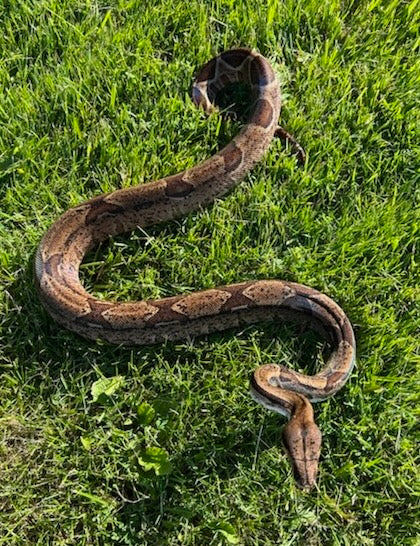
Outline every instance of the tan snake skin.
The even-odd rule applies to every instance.
[[[344,385],[352,369],[355,358],[355,340],[350,322],[340,307],[325,295],[300,284],[277,280],[251,281],[163,299],[122,303],[97,299],[85,291],[79,280],[79,267],[87,251],[110,236],[173,219],[192,211],[226,193],[243,177],[264,154],[275,134],[289,136],[278,124],[280,109],[280,91],[276,77],[268,61],[255,51],[241,48],[225,52],[210,61],[199,73],[193,87],[193,101],[207,111],[214,109],[217,93],[229,83],[241,82],[249,85],[253,101],[252,111],[247,122],[233,140],[219,152],[199,165],[175,175],[143,185],[98,196],[68,210],[52,226],[42,239],[36,255],[36,281],[43,305],[53,318],[63,326],[89,339],[100,339],[119,344],[148,344],[185,338],[269,319],[298,319],[307,322],[324,336],[331,346],[331,354],[324,368],[316,376],[309,376],[275,365],[263,365],[254,372],[251,382],[252,395],[262,404],[289,417],[284,433],[284,442],[300,485],[310,489],[316,481],[322,435],[314,421],[311,402],[329,398]],[[301,158],[304,151],[293,141]]]

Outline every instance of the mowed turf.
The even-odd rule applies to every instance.
[[[0,344],[0,545],[15,545],[356,545],[418,545],[419,489],[415,428],[419,405],[419,377],[416,367],[418,303],[419,141],[419,2],[294,0],[259,2],[233,1],[19,0],[0,3]],[[195,72],[215,54],[235,46],[255,47],[273,63],[282,85],[283,106],[281,122],[306,148],[309,160],[303,168],[279,140],[273,143],[266,157],[227,198],[177,221],[120,237],[90,253],[83,266],[84,284],[99,297],[121,300],[161,297],[248,279],[278,278],[304,283],[330,295],[344,308],[354,326],[358,349],[357,367],[345,387],[332,399],[316,406],[316,418],[324,436],[318,488],[308,494],[298,489],[280,441],[283,418],[256,405],[248,395],[249,376],[256,366],[270,361],[313,373],[320,364],[323,342],[297,325],[266,324],[157,347],[120,347],[86,341],[54,324],[39,303],[33,281],[33,256],[43,233],[65,209],[97,194],[171,175],[212,155],[238,131],[238,125],[216,114],[208,118],[194,107],[189,94]]]

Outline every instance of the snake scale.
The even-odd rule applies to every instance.
[[[257,52],[242,47],[224,52],[207,63],[197,76],[193,86],[193,102],[209,113],[215,108],[218,93],[228,85],[238,82],[248,85],[252,106],[247,122],[229,144],[216,154],[195,167],[160,180],[98,196],[68,210],[51,226],[40,243],[35,260],[36,282],[42,303],[49,314],[61,325],[89,339],[101,339],[118,344],[150,344],[171,340],[177,340],[266,320],[303,320],[323,335],[331,347],[330,356],[321,371],[312,377],[271,363],[257,368],[251,379],[251,392],[256,401],[290,418],[283,431],[283,439],[299,484],[309,490],[316,482],[322,435],[314,421],[312,402],[323,400],[337,392],[348,379],[355,360],[355,341],[351,324],[342,309],[326,295],[300,284],[278,280],[254,280],[157,300],[126,302],[102,301],[89,294],[79,281],[79,267],[88,250],[111,236],[170,220],[195,210],[227,192],[261,159],[275,135],[289,136],[278,124],[280,109],[280,90],[274,71],[267,60]]]

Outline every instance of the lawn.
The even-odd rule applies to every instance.
[[[419,545],[419,486],[415,429],[419,406],[419,376],[416,366],[419,274],[415,268],[420,206],[418,200],[420,64],[418,58],[419,1],[271,0],[267,2],[176,0],[6,0],[0,4],[0,372],[0,545],[338,545]],[[283,88],[282,124],[297,137],[309,155],[303,167],[281,141],[274,141],[265,159],[223,200],[178,221],[121,236],[90,253],[82,266],[85,285],[99,297],[126,300],[172,295],[248,279],[278,278],[307,284],[333,297],[345,310],[354,326],[358,350],[357,366],[345,387],[333,398],[316,406],[316,418],[324,437],[318,488],[308,494],[297,487],[280,441],[283,418],[256,405],[248,395],[249,376],[255,367],[268,361],[314,372],[323,343],[294,324],[266,324],[153,347],[120,347],[85,340],[55,325],[40,305],[33,283],[33,258],[41,237],[61,212],[97,194],[171,175],[212,155],[236,133],[239,125],[216,114],[208,118],[193,106],[189,93],[195,72],[216,53],[238,45],[256,48],[272,62]]]

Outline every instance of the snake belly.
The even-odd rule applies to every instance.
[[[99,339],[118,344],[149,344],[185,338],[270,319],[294,319],[307,321],[326,338],[332,349],[328,360],[318,375],[308,376],[280,366],[269,365],[258,368],[252,379],[252,390],[255,398],[266,406],[286,414],[292,420],[308,414],[307,403],[328,398],[342,387],[350,374],[355,358],[355,342],[350,322],[340,307],[324,294],[300,284],[278,280],[259,280],[239,283],[167,298],[143,301],[123,302],[99,300],[85,290],[79,279],[79,267],[88,250],[108,238],[139,227],[143,228],[179,217],[213,201],[234,187],[265,153],[279,128],[280,100],[279,84],[270,63],[259,53],[243,48],[224,52],[207,63],[199,73],[193,85],[193,102],[208,112],[213,110],[217,95],[226,85],[238,82],[249,85],[253,104],[248,120],[229,144],[213,156],[196,166],[174,175],[149,183],[100,195],[68,210],[54,222],[41,241],[35,258],[35,277],[42,304],[50,315],[64,327],[92,340]],[[303,442],[304,453],[292,454],[291,445],[287,450],[294,461],[304,460],[303,471],[294,467],[303,486],[313,486],[314,478],[308,469],[312,459]]]

